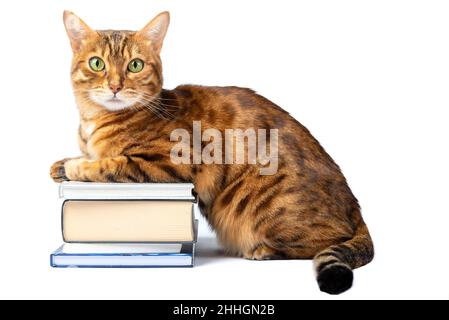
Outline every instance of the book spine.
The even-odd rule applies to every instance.
[[[67,242],[65,237],[64,226],[64,207],[66,202],[70,200],[64,200],[61,207],[61,230],[63,242]]]

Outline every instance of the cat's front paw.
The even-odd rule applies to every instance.
[[[51,178],[56,182],[69,181],[68,177],[66,175],[65,166],[64,166],[67,161],[71,159],[67,158],[56,162],[51,166],[50,173]]]
[[[85,181],[83,172],[83,164],[90,161],[84,158],[73,158],[75,159],[70,159],[64,163],[64,170],[65,174],[68,179],[68,180]]]

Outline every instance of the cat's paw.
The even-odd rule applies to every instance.
[[[248,252],[243,255],[245,259],[252,260],[275,260],[284,259],[284,257],[278,252],[274,249],[264,245],[258,245],[258,246],[249,252]]]
[[[85,180],[81,178],[83,175],[82,165],[85,163],[90,161],[84,158],[73,158],[75,159],[70,159],[65,162],[64,164],[64,168],[65,174],[69,181],[70,180],[75,180],[82,181]]]
[[[56,182],[69,181],[68,177],[66,175],[65,166],[64,166],[67,161],[71,159],[67,158],[56,162],[51,166],[50,173],[51,178]]]

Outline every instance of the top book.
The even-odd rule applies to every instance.
[[[195,201],[195,196],[193,190],[194,186],[190,183],[107,183],[79,182],[70,181],[66,182],[62,182],[59,187],[59,197],[68,200],[156,200],[186,200]]]

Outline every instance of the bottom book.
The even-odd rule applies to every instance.
[[[50,258],[50,263],[52,267],[67,268],[71,267],[86,268],[140,268],[163,267],[194,267],[195,243],[192,243],[143,244],[72,244],[67,243],[63,245],[52,254]]]
[[[57,268],[152,268],[175,267],[193,267],[195,260],[195,248],[198,232],[198,220],[194,220],[194,239],[192,242],[152,243],[65,243],[50,255],[50,266]]]

